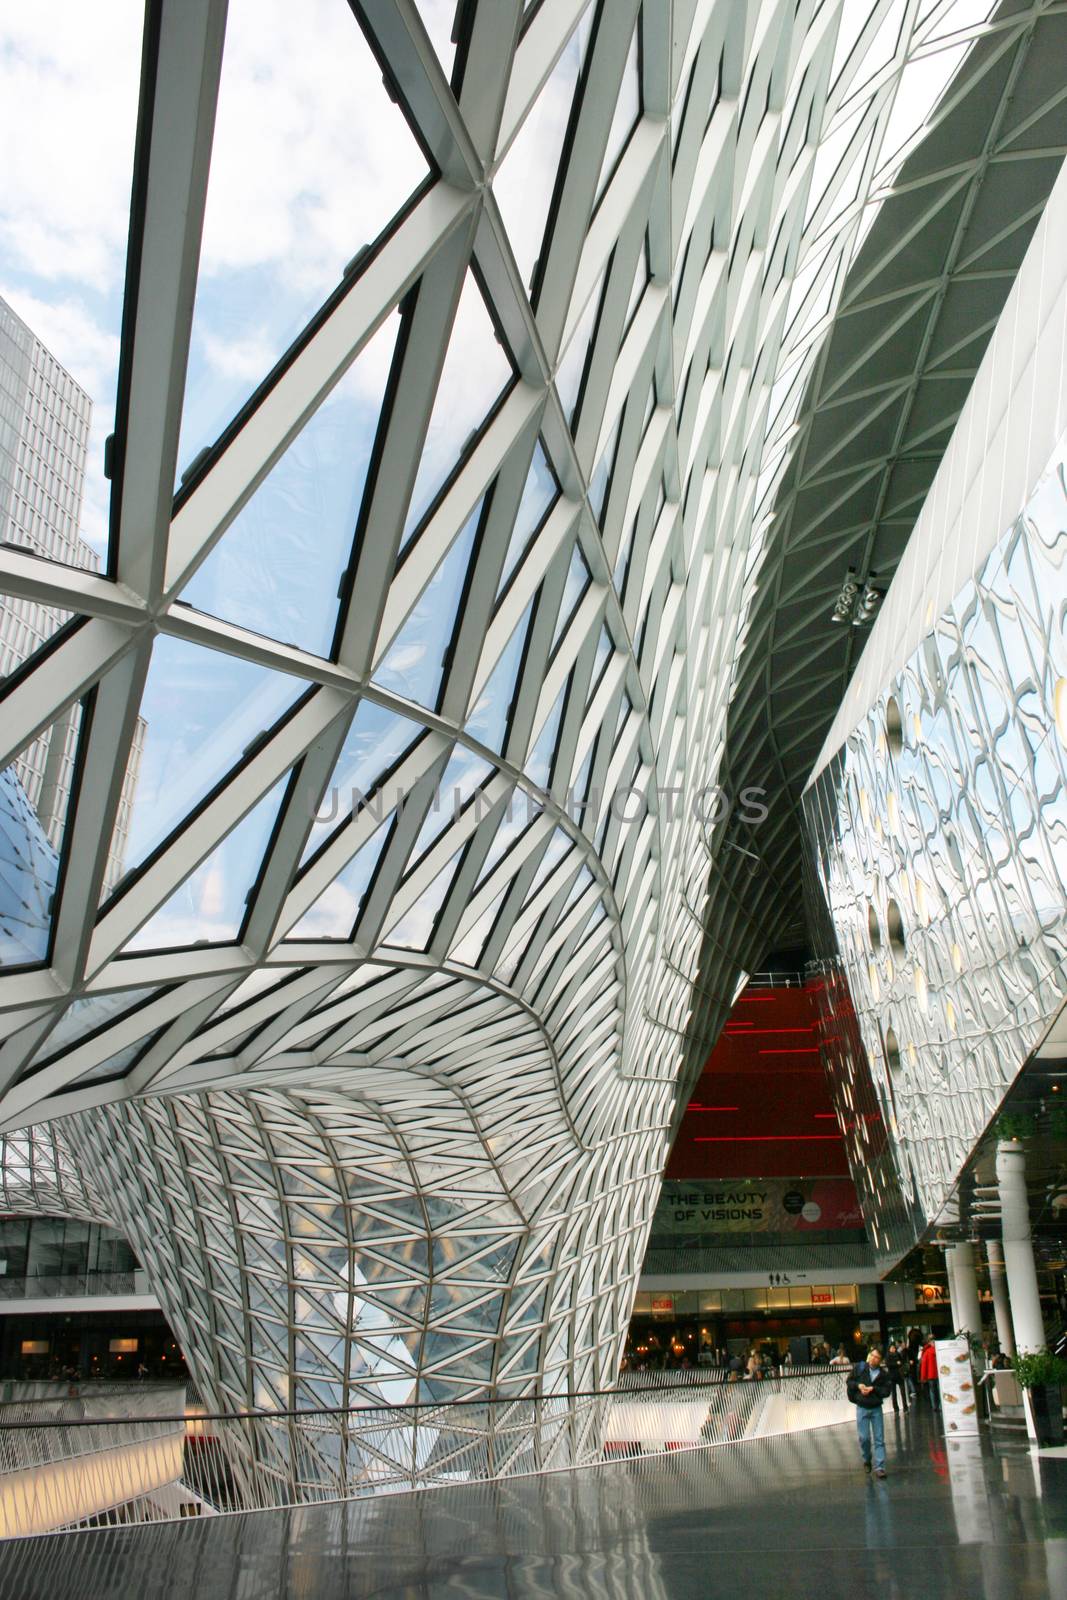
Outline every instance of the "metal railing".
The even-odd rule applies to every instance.
[[[9,1536],[100,1524],[270,1509],[592,1466],[667,1451],[713,1447],[840,1421],[845,1379],[840,1370],[826,1368],[760,1380],[725,1382],[722,1374],[634,1374],[630,1377],[661,1380],[580,1394],[293,1412],[69,1418],[58,1421],[0,1419],[0,1531]],[[51,1493],[51,1479],[65,1478]]]
[[[122,1443],[132,1443],[185,1429],[185,1386],[141,1385],[112,1386],[111,1392],[49,1398],[17,1399],[0,1403],[0,1475],[42,1467],[55,1461],[74,1459],[99,1449],[106,1430],[120,1430]]]
[[[7,1422],[80,1418],[118,1419],[167,1411],[185,1410],[190,1401],[189,1385],[185,1380],[156,1381],[87,1379],[75,1381],[0,1379],[0,1428]]]
[[[803,988],[806,983],[813,981],[813,974],[796,971],[753,972],[748,978],[745,989],[782,988]]]
[[[70,1274],[45,1274],[26,1276],[12,1276],[0,1275],[0,1300],[128,1295],[144,1291],[138,1289],[136,1271],[86,1271]]]

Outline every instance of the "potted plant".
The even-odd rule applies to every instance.
[[[1046,1350],[1018,1353],[1013,1358],[1013,1367],[1020,1384],[1027,1394],[1039,1446],[1063,1445],[1064,1439],[1061,1387],[1067,1380],[1067,1361]]]

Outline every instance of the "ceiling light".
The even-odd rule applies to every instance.
[[[873,622],[884,596],[884,591],[876,586],[874,582],[876,575],[872,572],[868,577],[852,618],[852,625],[856,627],[868,626]]]
[[[842,624],[851,621],[860,591],[855,569],[850,566],[831,615],[831,622]]]

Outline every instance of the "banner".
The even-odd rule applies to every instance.
[[[979,1430],[976,1395],[968,1340],[965,1335],[948,1340],[935,1341],[944,1431],[948,1435],[978,1434]]]
[[[765,1232],[772,1233],[862,1228],[863,1221],[853,1184],[849,1179],[817,1179],[809,1180],[730,1180],[718,1182],[664,1181],[653,1224],[653,1236]]]

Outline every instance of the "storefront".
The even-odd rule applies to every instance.
[[[45,1379],[56,1377],[119,1380],[143,1376],[158,1380],[173,1378],[178,1382],[188,1376],[184,1358],[160,1311],[107,1311],[15,1314],[0,1316],[0,1378]]]
[[[771,1347],[783,1357],[799,1339],[856,1354],[872,1339],[903,1338],[912,1324],[947,1334],[951,1320],[949,1307],[936,1298],[923,1299],[910,1285],[853,1283],[640,1291],[637,1295],[627,1343],[628,1361],[651,1366],[699,1364],[701,1348],[734,1352],[743,1349]]]

